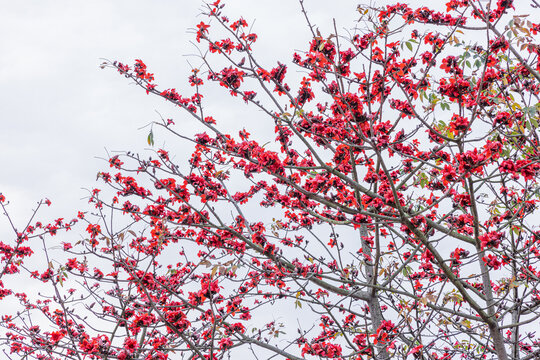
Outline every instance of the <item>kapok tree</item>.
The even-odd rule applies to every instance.
[[[161,97],[200,122],[202,131],[192,139],[171,119],[158,120],[152,127],[161,134],[193,144],[191,157],[159,149],[149,157],[128,152],[109,159],[112,170],[98,175],[115,193],[93,189],[90,200],[94,210],[78,216],[88,224],[83,239],[64,241],[61,250],[46,246],[47,266],[29,274],[51,291],[37,298],[21,293],[10,294],[24,306],[3,319],[9,358],[62,359],[216,359],[238,357],[303,359],[331,358],[338,359],[460,359],[464,358],[531,359],[540,357],[537,329],[540,324],[538,200],[539,150],[538,134],[539,46],[535,41],[540,25],[524,16],[514,14],[513,1],[450,0],[444,12],[398,4],[381,8],[358,6],[359,25],[353,33],[337,30],[323,35],[313,26],[301,0],[300,5],[313,39],[304,50],[267,67],[270,60],[257,58],[257,37],[243,18],[228,19],[219,0],[207,6],[206,19],[194,29],[202,66],[193,70],[185,91],[160,88],[141,59],[132,67],[116,61],[102,64],[113,68],[152,95]],[[247,129],[231,134],[220,125],[219,114],[207,114],[206,93],[217,83],[231,96],[229,110],[236,113]],[[257,109],[275,129],[275,141],[265,145],[250,136],[251,123],[242,119],[244,102]],[[13,247],[3,247],[4,264],[13,264]],[[17,237],[22,240],[36,228],[31,225]],[[154,129],[147,139],[153,145]]]

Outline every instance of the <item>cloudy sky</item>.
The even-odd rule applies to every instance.
[[[186,115],[157,98],[150,96],[110,69],[98,68],[103,58],[132,64],[134,59],[143,59],[162,87],[187,88],[186,79],[190,69],[189,62],[196,65],[197,59],[191,55],[197,53],[189,30],[205,18],[199,16],[203,3],[198,0],[161,0],[157,1],[127,0],[105,1],[44,0],[14,1],[0,0],[2,7],[0,14],[0,165],[0,191],[11,200],[10,210],[19,224],[23,223],[38,200],[46,197],[52,200],[54,206],[47,210],[47,218],[68,217],[85,206],[86,189],[98,186],[95,181],[97,172],[108,167],[103,159],[107,153],[122,150],[145,151],[148,128],[139,128],[159,119],[157,112],[172,118],[187,132],[196,132],[197,124]],[[260,37],[255,49],[260,58],[268,60],[267,66],[279,61],[289,61],[294,50],[304,49],[310,35],[296,0],[229,0],[225,9],[231,20],[243,15],[252,24]],[[304,0],[313,23],[320,27],[323,34],[331,32],[332,18],[336,18],[338,29],[351,29],[357,17],[356,2],[347,0],[324,1],[320,0]],[[219,95],[207,102],[231,121],[242,122],[244,108]],[[0,234],[6,234],[5,222],[0,219]],[[413,2],[418,6],[430,2],[422,0]],[[376,6],[390,1],[376,0]],[[158,136],[155,145],[164,145]]]
[[[37,218],[45,222],[61,217],[70,219],[80,210],[92,210],[86,203],[87,189],[104,186],[102,182],[96,182],[96,173],[108,170],[107,153],[129,150],[148,154],[148,123],[159,120],[158,112],[166,118],[174,118],[177,129],[184,133],[200,133],[201,126],[182,111],[156,97],[150,96],[111,69],[99,69],[103,59],[117,60],[130,64],[136,59],[143,59],[162,88],[175,88],[192,92],[187,83],[190,67],[200,63],[195,56],[194,36],[190,29],[206,18],[199,16],[203,3],[198,0],[154,1],[122,0],[62,1],[35,0],[11,2],[0,0],[2,10],[0,14],[0,162],[0,190],[10,201],[8,209],[17,227],[22,229],[39,199],[50,198],[52,206],[41,210]],[[253,30],[260,35],[255,50],[268,66],[275,66],[277,61],[289,62],[295,50],[304,50],[311,36],[297,2],[292,0],[229,0],[225,12],[232,20],[242,16],[251,23],[255,20]],[[352,27],[357,16],[355,2],[339,0],[332,6],[322,0],[306,0],[306,6],[314,23],[326,34],[330,33],[334,17],[340,29]],[[244,126],[249,130],[262,127],[255,117],[246,116],[246,107],[242,101],[230,102],[231,98],[224,91],[206,96],[208,109],[218,121],[228,121],[229,125]],[[188,150],[155,133],[156,147],[176,148],[177,163],[190,156]],[[5,218],[0,216],[0,239],[8,243],[13,234]],[[55,240],[67,242],[66,237],[78,238],[83,228]]]
[[[107,153],[120,150],[145,151],[148,128],[139,129],[158,118],[157,112],[181,122],[181,127],[192,128],[198,126],[183,113],[169,106],[159,99],[149,96],[110,69],[100,70],[101,59],[119,60],[131,64],[138,58],[143,59],[162,87],[186,88],[186,79],[190,69],[188,62],[196,63],[193,36],[188,30],[204,19],[199,14],[203,3],[197,0],[167,1],[107,1],[103,0],[83,1],[1,1],[0,24],[0,120],[0,191],[11,200],[10,211],[20,227],[40,198],[50,198],[54,205],[42,215],[50,218],[69,217],[77,210],[85,207],[86,188],[98,186],[95,181],[97,172],[108,167],[103,159]],[[254,29],[259,35],[259,54],[274,63],[278,60],[289,61],[294,49],[303,49],[310,36],[296,0],[262,1],[232,0],[225,3],[227,13],[232,19],[242,15],[248,20],[255,20]],[[351,27],[355,18],[356,3],[344,0],[335,2],[333,6],[324,1],[306,0],[306,5],[314,20],[323,30],[334,16],[342,27]],[[0,219],[0,233],[5,234],[7,224]],[[238,109],[227,107],[230,117]],[[217,102],[228,104],[218,97]]]
[[[161,99],[150,96],[110,69],[99,69],[103,59],[117,60],[130,64],[136,59],[143,59],[162,88],[188,89],[186,79],[190,71],[190,64],[198,64],[193,43],[194,35],[188,31],[205,18],[199,16],[203,3],[198,0],[91,0],[38,0],[16,1],[0,0],[0,170],[0,190],[10,201],[9,210],[16,224],[22,227],[38,200],[48,197],[54,204],[38,216],[49,220],[60,217],[71,218],[79,210],[86,210],[87,189],[104,185],[95,181],[97,172],[109,168],[104,158],[116,151],[147,152],[148,123],[159,120],[158,112],[166,118],[174,118],[178,129],[186,133],[197,133],[200,126],[183,112],[168,105]],[[242,16],[251,23],[255,20],[253,29],[260,37],[255,49],[260,58],[267,60],[267,65],[290,61],[293,51],[304,49],[311,36],[300,10],[298,2],[294,0],[229,0],[225,9],[231,20]],[[341,0],[304,0],[313,23],[326,35],[332,30],[332,18],[336,18],[338,29],[351,29],[357,17],[356,6],[361,1]],[[231,102],[228,95],[211,94],[206,101],[216,118],[252,129],[262,125],[245,116],[245,106],[240,102]],[[0,238],[11,235],[8,223],[0,217]],[[445,1],[412,0],[415,6],[432,2],[441,7]],[[173,147],[156,133],[156,146]],[[177,158],[188,157],[188,152],[177,146]],[[370,0],[377,5],[390,2],[386,0]]]

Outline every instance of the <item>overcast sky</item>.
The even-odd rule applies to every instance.
[[[152,1],[133,0],[93,1],[42,0],[14,1],[0,0],[0,122],[0,191],[11,200],[10,210],[21,224],[39,199],[49,197],[54,206],[47,210],[50,217],[67,217],[86,206],[81,199],[87,194],[83,189],[102,185],[95,182],[97,172],[107,168],[107,164],[97,157],[106,157],[106,151],[126,150],[145,151],[148,129],[138,129],[158,119],[157,111],[181,124],[183,131],[196,132],[197,124],[182,112],[167,105],[163,100],[150,96],[110,69],[100,70],[101,57],[131,64],[138,58],[143,59],[162,87],[186,88],[186,78],[190,68],[188,61],[197,63],[195,58],[185,56],[194,53],[193,35],[187,32],[203,19],[199,14],[203,3],[198,0]],[[254,29],[260,36],[256,49],[257,53],[271,65],[278,61],[289,61],[294,50],[305,49],[310,35],[296,0],[229,0],[225,9],[231,20],[243,15],[251,23],[255,18]],[[331,18],[336,18],[339,29],[352,27],[357,16],[356,1],[342,0],[329,1],[304,0],[313,22],[320,27],[323,34],[331,31]],[[231,121],[247,121],[241,115],[245,107],[219,96],[209,102]],[[0,219],[0,234],[6,234],[5,222]],[[414,1],[418,6],[431,1]],[[377,5],[389,2],[376,0]],[[158,136],[155,145],[162,145]],[[444,0],[436,4],[444,7]],[[257,126],[251,123],[245,127]]]
[[[95,182],[97,172],[106,169],[107,163],[95,157],[106,157],[106,151],[125,150],[144,151],[148,129],[139,128],[158,119],[157,111],[180,122],[184,128],[198,126],[183,113],[165,104],[163,100],[150,96],[110,69],[100,70],[101,57],[131,64],[138,58],[144,59],[162,87],[186,88],[186,76],[190,69],[188,62],[197,62],[185,55],[194,54],[193,35],[187,32],[203,19],[200,15],[201,1],[106,1],[102,0],[84,1],[1,1],[0,17],[0,164],[0,191],[11,200],[10,210],[20,226],[40,198],[49,197],[54,205],[46,211],[47,217],[69,217],[78,209],[85,208],[85,201],[79,200],[87,194],[83,189],[102,185]],[[270,57],[271,62],[289,60],[294,49],[304,49],[309,33],[296,1],[257,1],[233,0],[226,2],[226,12],[233,19],[242,15],[248,20],[256,19],[254,29],[260,35],[259,54]],[[330,7],[328,2],[307,0],[306,5],[316,22],[329,26],[328,18],[336,17],[344,27],[351,27],[355,18],[355,3],[346,0],[334,2]],[[0,234],[5,234],[7,224],[0,219]],[[227,108],[230,113],[239,109]]]
[[[109,168],[104,159],[108,151],[146,151],[148,128],[139,129],[159,119],[158,112],[166,118],[174,118],[178,129],[186,133],[197,133],[200,126],[181,110],[175,109],[157,97],[149,96],[111,69],[100,69],[101,59],[117,60],[130,64],[136,59],[143,59],[162,88],[188,89],[186,79],[190,71],[190,63],[197,64],[196,58],[187,56],[196,53],[193,43],[194,35],[187,31],[205,18],[198,16],[203,4],[198,0],[90,0],[34,0],[16,1],[0,0],[0,186],[0,190],[11,202],[9,209],[17,225],[22,227],[38,200],[47,197],[54,203],[38,217],[48,219],[63,217],[69,219],[79,210],[88,210],[86,203],[87,189],[104,186],[102,182],[96,183],[96,173]],[[254,51],[269,64],[290,61],[293,51],[305,49],[311,36],[300,10],[299,2],[292,0],[228,0],[225,11],[232,20],[242,16],[251,23],[256,19],[253,30],[260,36]],[[336,18],[338,29],[351,28],[357,16],[356,7],[359,1],[343,0],[304,0],[312,21],[320,27],[323,34],[331,32],[332,18]],[[214,98],[206,98],[215,117],[220,121],[238,122],[250,129],[262,126],[245,115],[246,107],[241,101],[231,102],[230,96],[214,94]],[[0,218],[0,239],[12,234],[4,218]],[[444,6],[445,1],[412,0],[415,6],[426,4]],[[175,154],[178,160],[189,157],[189,152]],[[164,140],[156,133],[156,146],[162,146]],[[378,5],[391,1],[371,0]]]
[[[201,131],[201,126],[183,111],[154,96],[150,96],[111,69],[99,69],[103,58],[131,64],[138,58],[143,59],[155,76],[160,88],[175,88],[192,92],[187,83],[190,65],[199,63],[195,57],[194,35],[188,31],[205,18],[199,16],[202,6],[200,0],[140,1],[99,0],[85,1],[8,1],[0,0],[0,122],[0,191],[10,200],[9,211],[18,228],[22,229],[38,200],[49,197],[53,204],[40,212],[37,219],[48,222],[60,217],[70,219],[80,210],[92,210],[83,198],[89,195],[85,189],[105,186],[102,182],[95,182],[98,171],[108,171],[107,152],[122,151],[148,152],[148,127],[139,129],[160,118],[156,112],[175,120],[177,131],[194,134]],[[255,50],[267,66],[275,66],[277,61],[290,62],[294,50],[304,50],[311,36],[296,0],[267,1],[230,0],[226,2],[225,12],[232,20],[242,16],[251,23],[256,19],[253,30],[260,35]],[[356,3],[346,0],[339,0],[330,7],[324,0],[306,0],[306,5],[314,23],[326,34],[332,29],[331,19],[335,17],[340,28],[351,28],[356,18]],[[228,121],[230,125],[244,126],[250,130],[262,127],[255,117],[246,116],[246,105],[241,101],[231,102],[231,98],[223,91],[206,97],[211,114],[219,121]],[[177,163],[186,162],[190,154],[180,146],[155,133],[156,147],[176,148]],[[0,217],[0,240],[10,243],[14,236],[5,218]],[[79,237],[85,228],[51,239],[50,246]],[[19,284],[28,293],[32,284]],[[274,138],[269,130],[265,135]]]

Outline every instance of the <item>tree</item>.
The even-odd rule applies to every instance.
[[[160,88],[141,59],[132,67],[116,61],[103,63],[102,68],[113,68],[149,93],[174,104],[199,121],[205,132],[189,138],[171,118],[154,122],[152,129],[193,144],[191,157],[175,156],[160,148],[149,158],[129,152],[109,158],[111,171],[97,174],[113,193],[94,189],[88,199],[95,209],[68,223],[60,219],[46,226],[32,220],[11,245],[2,243],[3,276],[28,274],[50,292],[37,296],[17,292],[2,283],[2,297],[17,299],[23,307],[3,318],[6,357],[41,359],[218,359],[234,356],[298,359],[333,358],[337,359],[392,358],[449,359],[469,358],[532,359],[540,357],[539,336],[534,332],[540,324],[538,198],[539,152],[538,143],[539,45],[535,44],[540,25],[513,13],[513,1],[449,0],[443,12],[397,4],[380,8],[358,6],[359,23],[352,33],[337,30],[325,35],[312,25],[302,0],[300,4],[312,38],[305,52],[293,54],[292,64],[280,63],[266,68],[256,54],[257,37],[243,18],[228,20],[220,0],[207,5],[206,20],[199,23],[194,31],[202,65],[191,72],[189,92]],[[231,95],[231,108],[246,103],[260,111],[275,129],[275,141],[264,145],[251,137],[248,121],[240,120],[248,128],[232,134],[220,125],[219,114],[207,114],[205,89],[217,83]],[[79,241],[65,241],[59,250],[43,242],[47,268],[33,269],[22,260],[40,249],[24,243],[51,235],[84,221],[87,235]],[[151,129],[147,143],[154,147],[154,133]],[[299,69],[302,79],[296,79],[290,68]],[[0,202],[7,216],[6,200],[2,195]]]

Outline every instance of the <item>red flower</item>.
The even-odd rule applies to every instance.
[[[89,224],[87,227],[86,231],[90,234],[92,238],[95,238],[101,231],[100,225],[96,224]]]
[[[201,38],[205,38],[205,34],[209,33],[207,29],[211,26],[204,23],[205,22],[200,22],[197,26],[198,31],[197,29],[196,38],[197,42],[201,42],[200,41]]]
[[[223,351],[229,349],[233,346],[233,343],[231,339],[229,338],[224,338],[220,340],[218,344],[219,344],[219,349]]]

